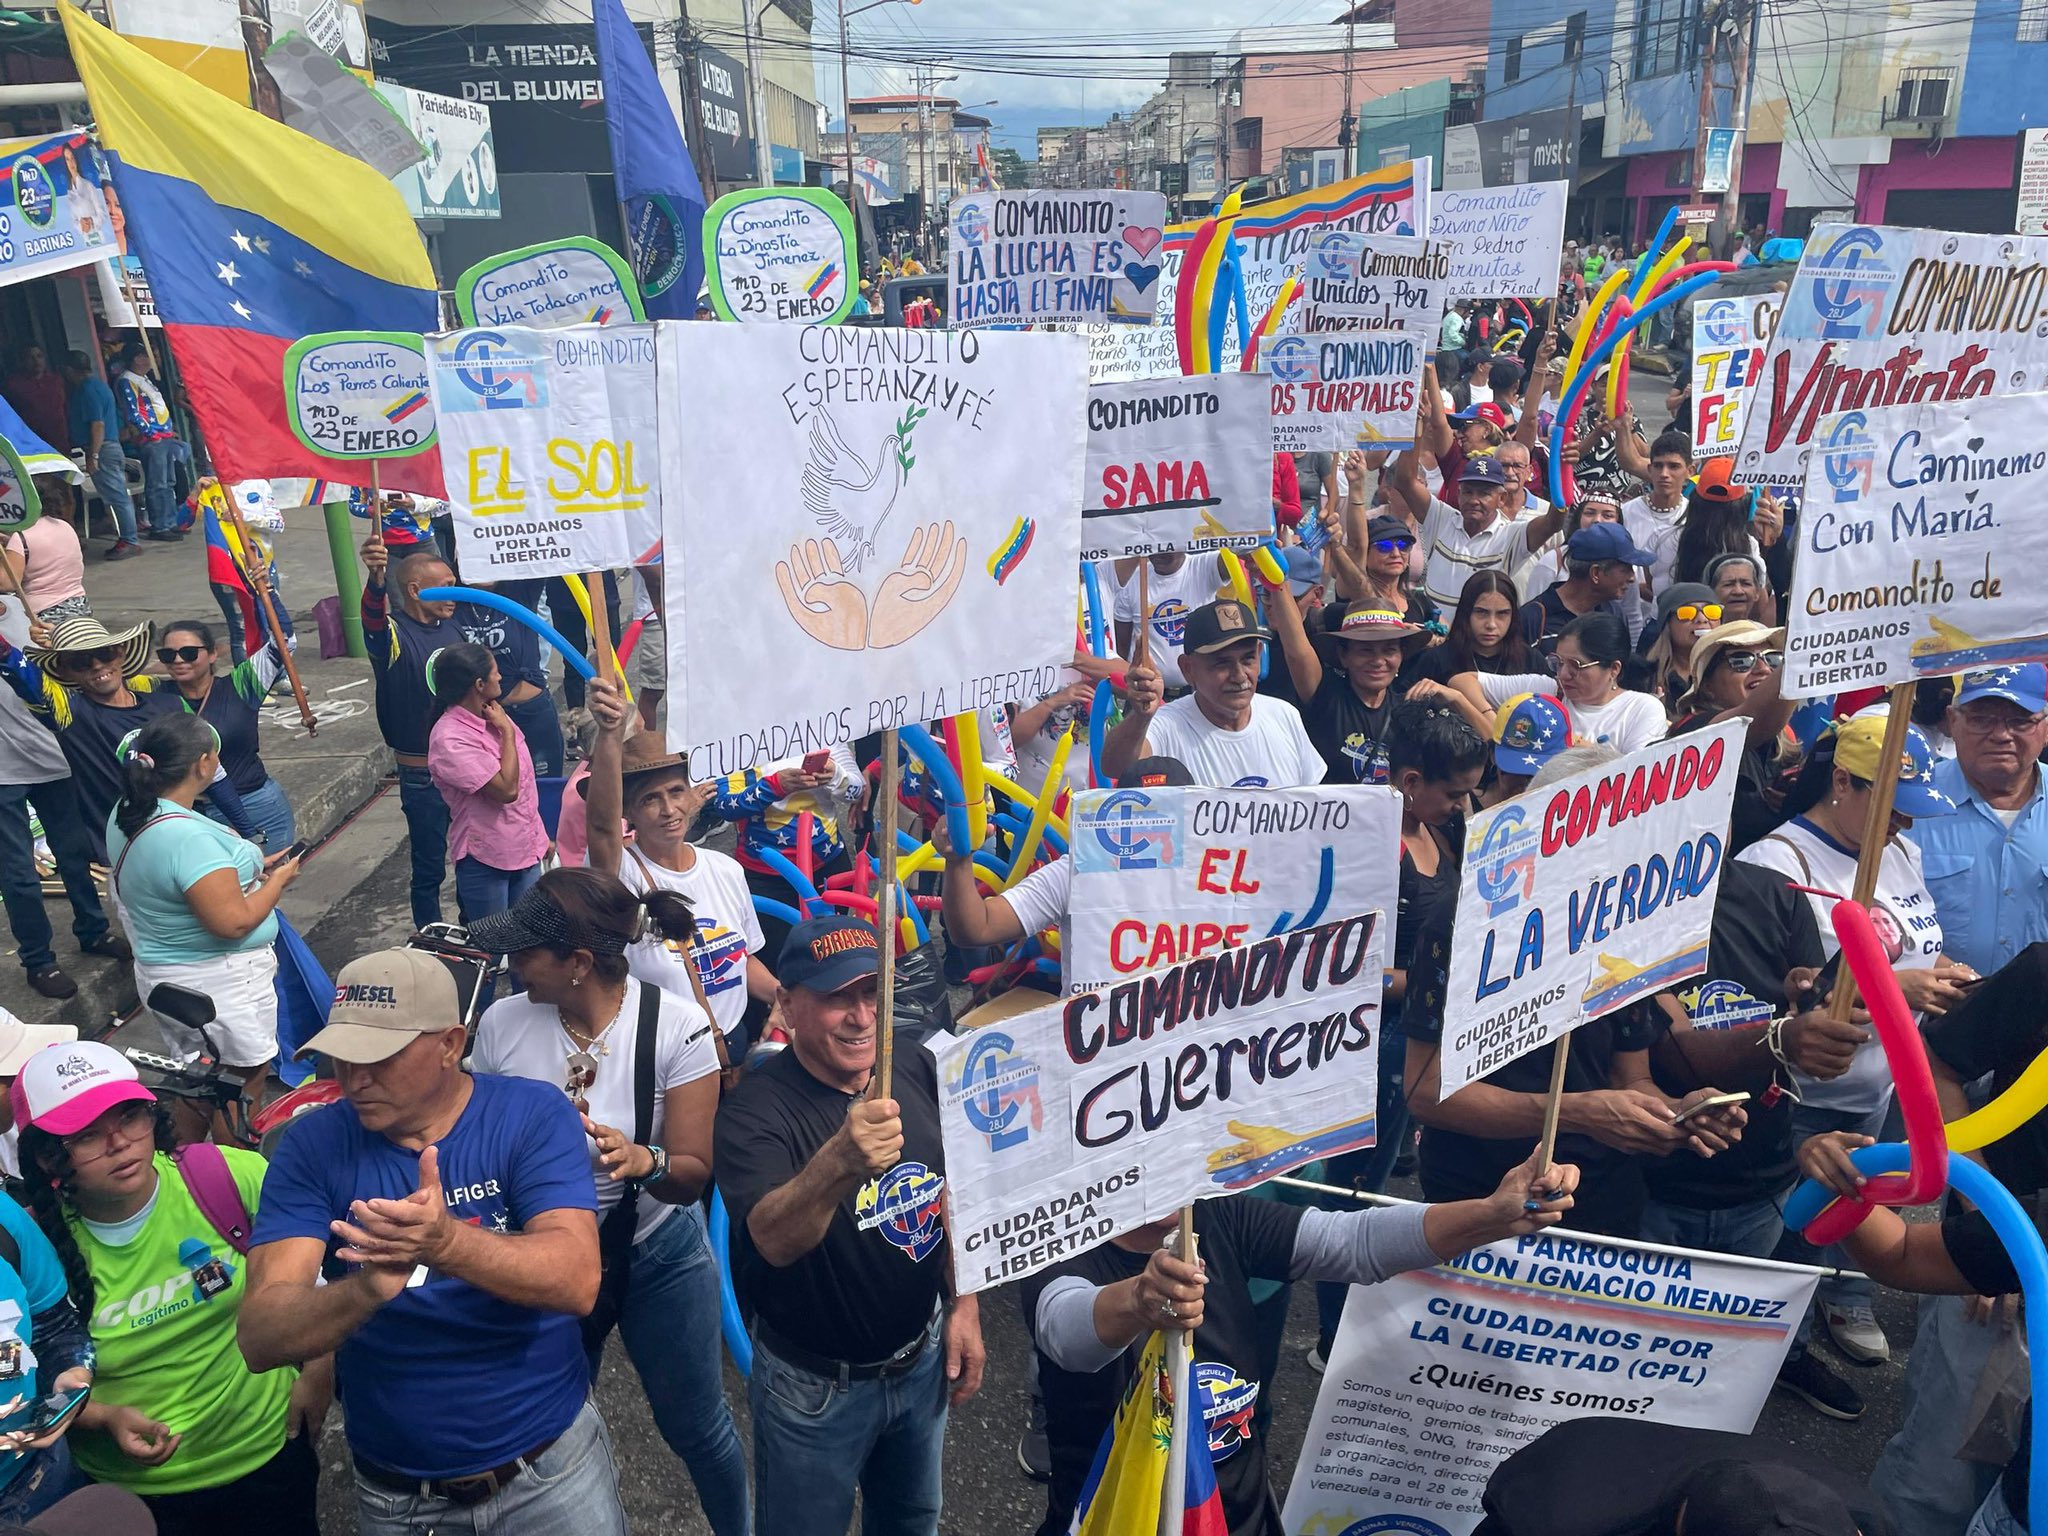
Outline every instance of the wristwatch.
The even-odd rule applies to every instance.
[[[646,1147],[653,1161],[653,1167],[646,1176],[629,1181],[637,1190],[660,1181],[667,1176],[669,1169],[669,1156],[664,1146],[657,1144]]]

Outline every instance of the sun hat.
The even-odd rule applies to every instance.
[[[40,668],[49,669],[62,657],[108,648],[122,650],[120,661],[123,678],[139,674],[146,668],[150,657],[151,627],[146,621],[117,632],[110,632],[99,619],[89,616],[72,616],[61,620],[54,626],[48,643],[25,647],[25,655]]]
[[[1771,628],[1752,620],[1735,620],[1721,624],[1696,637],[1691,654],[1694,684],[1677,702],[1675,712],[1682,716],[1692,710],[1715,663],[1723,653],[1733,650],[1783,651],[1787,633],[1784,627]]]

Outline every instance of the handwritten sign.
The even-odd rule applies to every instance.
[[[1377,1056],[1386,918],[1377,912],[1342,918],[1210,956],[1103,991],[1093,991],[956,1037],[937,1052],[941,1132],[946,1151],[954,1275],[963,1293],[1021,1278],[1205,1197],[1251,1188],[1310,1160],[1372,1144],[1376,1131]]]
[[[1569,181],[1548,181],[1503,187],[1439,191],[1432,201],[1429,238],[1446,246],[1450,265],[1448,298],[1551,298],[1557,291]]]
[[[1695,301],[1693,308],[1692,380],[1693,418],[1692,449],[1694,462],[1737,453],[1751,404],[1755,396],[1780,302],[1778,294],[1716,297],[1711,289]]]
[[[746,188],[718,198],[702,221],[710,303],[724,320],[835,323],[849,314],[858,289],[857,238],[851,214],[841,199],[823,188]]]
[[[1163,269],[1157,254],[1164,239],[1165,199],[1156,192],[976,192],[954,199],[949,212],[948,319],[954,327],[1021,324],[1038,320],[1151,320],[1159,302]]]
[[[1468,823],[1453,939],[1442,1053],[1442,1083],[1445,1096],[1594,1019],[1703,970],[1745,727],[1735,722],[1681,736],[1480,813]]]
[[[464,326],[514,326],[544,329],[583,324],[603,324],[645,319],[640,291],[627,262],[609,247],[589,237],[575,235],[491,257],[470,267],[457,279],[453,294]]]
[[[425,342],[417,333],[348,331],[313,334],[291,344],[284,357],[283,379],[288,421],[296,438],[310,451],[337,460],[379,460],[404,458],[430,450],[436,440],[436,415],[430,394]]]
[[[1809,457],[1821,445],[1820,422],[1850,410],[1871,411],[1902,404],[1968,400],[2048,390],[2048,239],[1824,223],[1810,233],[1777,322],[1737,455],[1737,476],[1746,484],[1799,482]]]
[[[1180,377],[1180,368],[1174,333],[1169,325],[1107,322],[1039,322],[1031,328],[1039,332],[1081,334],[1088,342],[1090,385],[1131,382],[1142,379]]]
[[[12,443],[0,436],[0,535],[22,531],[38,520],[41,508],[40,497],[32,477]]]
[[[670,737],[706,777],[850,742],[877,729],[1050,694],[1071,655],[1085,457],[1086,358],[1079,338],[994,332],[810,326],[673,324],[660,328]]]
[[[1228,374],[1091,387],[1087,404],[1087,468],[1081,558],[1085,560],[1137,557],[1170,552],[1205,553],[1221,548],[1250,549],[1273,535],[1269,388],[1257,375]]]
[[[429,376],[462,571],[480,578],[564,574],[648,563],[659,555],[661,503],[654,325],[642,323],[608,327],[484,328],[454,331],[428,338]]]

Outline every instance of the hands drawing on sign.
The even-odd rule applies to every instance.
[[[814,639],[832,648],[851,651],[892,647],[909,639],[931,623],[948,606],[966,571],[967,542],[949,521],[915,528],[899,564],[884,576],[871,601],[844,565],[839,544],[832,538],[806,540],[792,546],[787,560],[776,563],[777,583],[790,614]]]

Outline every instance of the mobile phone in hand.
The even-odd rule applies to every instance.
[[[1748,1091],[1736,1091],[1713,1095],[1679,1112],[1674,1118],[1673,1125],[1682,1125],[1692,1118],[1725,1107],[1748,1102],[1752,1096]]]
[[[6,1432],[25,1441],[41,1438],[62,1423],[80,1407],[89,1394],[90,1387],[86,1386],[67,1391],[47,1394],[37,1402],[34,1419],[29,1423]]]
[[[829,770],[830,762],[830,751],[821,750],[806,755],[802,762],[802,770],[808,774],[822,774]]]

